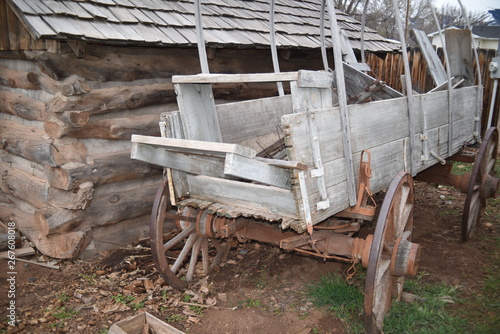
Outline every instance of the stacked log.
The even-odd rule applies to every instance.
[[[2,176],[0,186],[0,219],[7,222],[15,222],[17,228],[33,242],[39,251],[46,255],[58,258],[72,258],[81,254],[92,255],[101,250],[122,246],[146,234],[154,195],[161,180],[162,169],[130,158],[130,135],[137,133],[160,136],[158,123],[162,112],[176,109],[175,93],[169,79],[143,80],[136,84],[132,82],[114,82],[112,87],[100,87],[102,83],[89,82],[81,76],[73,75],[57,80],[56,76],[35,60],[10,60],[0,59],[0,172]]]

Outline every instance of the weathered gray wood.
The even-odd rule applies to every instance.
[[[131,158],[164,167],[199,175],[204,175],[222,178],[225,178],[224,169],[224,158],[218,157],[211,157],[196,155],[187,155],[183,153],[168,151],[163,148],[145,144],[137,143],[132,143]]]
[[[301,163],[294,161],[290,161],[275,159],[270,159],[266,158],[256,157],[255,160],[257,160],[265,162],[271,165],[283,168],[291,168],[301,170],[307,170],[308,168],[309,167]]]
[[[146,312],[141,314],[122,320],[114,324],[110,327],[109,334],[122,334],[141,333],[145,332],[147,328],[155,333],[174,334],[183,334],[185,333],[169,325]]]
[[[223,142],[228,143],[240,143],[247,140],[256,140],[258,137],[277,132],[277,128],[281,123],[281,116],[292,113],[292,108],[291,95],[287,95],[280,97],[274,97],[223,104],[219,104],[216,106]]]
[[[298,113],[315,110],[328,108],[332,106],[332,95],[331,88],[321,88],[301,87],[295,82],[291,82],[290,85],[292,93],[292,107],[294,113]]]
[[[415,35],[418,43],[426,61],[428,70],[430,73],[436,86],[438,86],[446,82],[447,82],[448,78],[445,69],[443,65],[427,36],[425,32],[417,29],[412,29]]]
[[[313,71],[301,70],[297,72],[265,73],[235,74],[202,74],[185,76],[181,75],[172,76],[172,82],[175,84],[196,83],[200,84],[215,83],[251,83],[270,82],[293,81],[298,81],[299,86],[304,87],[326,88],[331,86],[332,78],[331,72],[323,71]]]
[[[168,150],[187,153],[200,154],[215,156],[224,157],[226,153],[232,153],[252,158],[256,157],[256,152],[246,147],[235,144],[220,143],[204,141],[170,138],[156,137],[137,135],[132,135],[131,143],[138,143],[147,144],[163,148]]]
[[[297,86],[304,88],[331,88],[333,81],[333,74],[328,71],[314,71],[300,70],[298,73]]]
[[[346,89],[349,96],[354,96],[358,94],[365,89],[364,87],[371,85],[376,79],[349,65],[350,64],[343,63],[346,85]],[[376,101],[377,100],[381,100],[402,97],[403,95],[399,92],[388,86],[384,86],[382,90],[373,95],[372,99]]]
[[[470,30],[448,29],[445,32],[445,37],[446,47],[448,51],[449,61],[450,75],[457,78],[464,78],[467,85],[471,85],[474,81],[474,75],[472,66],[474,58],[473,59],[471,35]]]
[[[190,197],[198,199],[202,199],[210,201],[216,201],[219,203],[250,208],[267,213],[271,213],[289,217],[296,217],[296,208],[294,199],[291,191],[275,187],[247,183],[229,180],[217,179],[206,176],[199,176],[187,175],[190,189]]]
[[[298,80],[298,72],[284,72],[280,73],[263,73],[241,74],[209,74],[187,75],[173,75],[172,80],[173,84],[198,83],[198,84],[205,83],[240,83],[244,82],[248,83],[255,82],[267,82],[290,81],[294,81]]]
[[[193,140],[200,140],[214,142],[222,142],[221,133],[216,113],[214,99],[211,86],[210,84],[176,84],[175,89],[183,126],[185,138]]]
[[[268,164],[265,162],[248,158],[239,155],[227,153],[224,166],[224,174],[269,185],[287,189],[291,189],[290,171]]]
[[[380,101],[363,104],[349,106],[351,133],[353,134],[352,139],[352,146],[354,153],[370,147],[377,146],[408,136],[408,117],[407,113],[406,102],[404,98]]]

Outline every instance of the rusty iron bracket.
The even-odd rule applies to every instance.
[[[360,168],[358,176],[358,191],[357,202],[354,207],[350,207],[336,214],[335,216],[367,220],[372,220],[375,214],[377,205],[373,199],[373,195],[370,189],[371,165],[371,153],[367,150],[361,151],[360,162]],[[368,204],[368,199],[371,199],[372,204]]]

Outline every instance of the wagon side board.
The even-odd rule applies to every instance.
[[[424,142],[428,151],[444,159],[456,153],[467,143],[471,143],[475,139],[474,122],[477,109],[478,87],[467,87],[453,90],[452,139],[452,152],[448,152],[448,91],[413,96],[414,112],[425,112],[425,118],[414,117],[415,146],[410,157],[410,147],[408,119],[408,105],[406,97],[348,106],[353,159],[356,181],[358,176],[360,155],[363,150],[370,150],[372,172],[371,189],[374,193],[385,189],[396,173],[403,170],[409,170],[412,162],[416,169],[415,174],[440,162],[431,154],[423,155]],[[339,108],[328,108],[323,110],[286,115],[282,117],[282,125],[285,130],[288,158],[308,166],[314,166],[313,149],[310,137],[310,129],[307,118],[314,114],[317,126],[318,139],[324,171],[325,182],[331,206],[323,210],[317,208],[316,203],[321,200],[321,194],[314,177],[310,170],[305,173],[305,189],[300,189],[300,182],[295,182],[293,188],[294,195],[300,214],[304,215],[307,210],[303,207],[302,194],[307,193],[309,206],[313,224],[318,223],[348,207],[347,180],[342,143]],[[424,127],[426,136],[423,136]]]

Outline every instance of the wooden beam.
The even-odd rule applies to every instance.
[[[219,157],[212,157],[196,155],[187,155],[183,153],[168,151],[161,147],[156,147],[151,145],[138,143],[132,143],[131,158],[167,168],[199,175],[204,175],[222,178],[225,178],[224,169],[224,165],[223,158]]]
[[[216,198],[218,203],[244,207],[265,213],[271,213],[291,217],[296,217],[297,210],[293,196],[291,191],[275,187],[214,178],[200,175],[199,176],[187,175],[190,193],[190,197],[212,201]]]
[[[177,99],[185,137],[187,139],[214,142],[222,142],[220,127],[218,122],[213,93],[210,84],[175,84],[175,91],[177,95]]]
[[[253,181],[286,189],[291,189],[291,171],[277,167],[258,160],[248,158],[234,154],[228,153],[226,156],[224,168],[224,174]]]
[[[172,151],[195,154],[223,157],[228,153],[232,153],[251,158],[253,158],[257,155],[255,151],[246,147],[235,144],[220,143],[192,140],[147,136],[137,135],[132,135],[131,139],[132,143],[138,143],[147,144],[163,148]]]
[[[200,84],[217,83],[254,83],[269,82],[292,81],[298,81],[299,86],[306,87],[327,88],[331,86],[333,77],[331,73],[324,71],[312,71],[303,70],[296,72],[266,73],[236,74],[203,74],[183,76],[173,76],[172,80],[174,84],[185,83],[196,83]]]
[[[440,86],[442,84],[447,82],[448,78],[445,69],[443,65],[427,36],[425,32],[417,29],[411,29],[415,34],[418,43],[426,61],[428,70],[430,73],[436,86]]]

